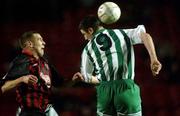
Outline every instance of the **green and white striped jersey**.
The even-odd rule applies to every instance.
[[[94,36],[92,40],[90,40],[83,50],[81,58],[81,72],[85,78],[85,82],[89,82],[91,79],[91,75],[93,75],[97,77],[99,81],[106,81],[124,79],[134,79],[134,71],[135,61],[134,54],[133,45],[142,43],[141,39],[140,38],[140,34],[141,32],[145,32],[145,28],[143,25],[139,25],[137,28],[131,29],[103,29],[94,34]]]

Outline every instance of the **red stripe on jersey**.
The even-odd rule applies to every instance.
[[[40,94],[39,101],[39,107],[42,111],[42,107],[43,103],[42,105],[43,101],[43,96],[44,95]]]
[[[16,89],[16,93],[17,97],[16,100],[17,98],[18,103],[22,103],[22,98],[19,92],[20,91]]]
[[[49,102],[48,98],[45,98],[44,101],[44,108],[45,110]]]
[[[26,103],[28,107],[31,107],[32,105],[31,98],[31,94],[27,94],[26,97]]]
[[[33,94],[34,104],[34,106],[35,108],[39,108],[39,104],[38,95],[35,91]]]

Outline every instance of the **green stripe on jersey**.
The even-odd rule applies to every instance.
[[[132,75],[132,67],[131,54],[131,43],[129,38],[123,30],[119,30],[123,35],[124,36],[124,40],[125,40],[128,52],[127,57],[128,71],[128,79],[131,79]]]
[[[114,73],[112,59],[112,54],[110,50],[110,48],[112,45],[111,39],[105,34],[101,33],[100,33],[96,39],[97,45],[98,43],[101,47],[98,48],[103,52],[105,52],[106,60],[107,58],[108,69],[105,69],[106,66],[104,66],[104,70],[106,75],[106,79],[109,80],[114,80]]]
[[[98,64],[100,68],[100,72],[99,72],[101,75],[101,79],[102,81],[106,81],[106,77],[105,72],[103,66],[103,60],[102,62],[100,51],[99,51],[97,46],[96,45],[95,41],[92,41],[92,50],[94,51],[97,61]]]
[[[121,44],[120,40],[116,34],[113,30],[108,30],[109,33],[111,37],[114,41],[115,43],[115,47],[117,52],[118,62],[118,68],[119,66],[117,73],[117,79],[122,79],[123,71],[123,65],[124,59],[122,50],[121,45]]]

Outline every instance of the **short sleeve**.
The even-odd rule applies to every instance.
[[[140,37],[141,32],[146,32],[146,30],[144,26],[145,25],[138,25],[136,28],[132,29],[123,29],[128,36],[130,38],[133,45],[136,44],[141,44],[142,42],[141,38]]]

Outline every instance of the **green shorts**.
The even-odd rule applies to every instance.
[[[110,81],[106,82],[102,82],[98,85],[96,86],[97,94],[97,114],[100,115],[105,114],[114,116],[118,114],[135,114],[139,112],[141,112],[141,105],[140,90],[138,85],[133,82],[135,81],[128,79],[121,79],[123,80]]]

